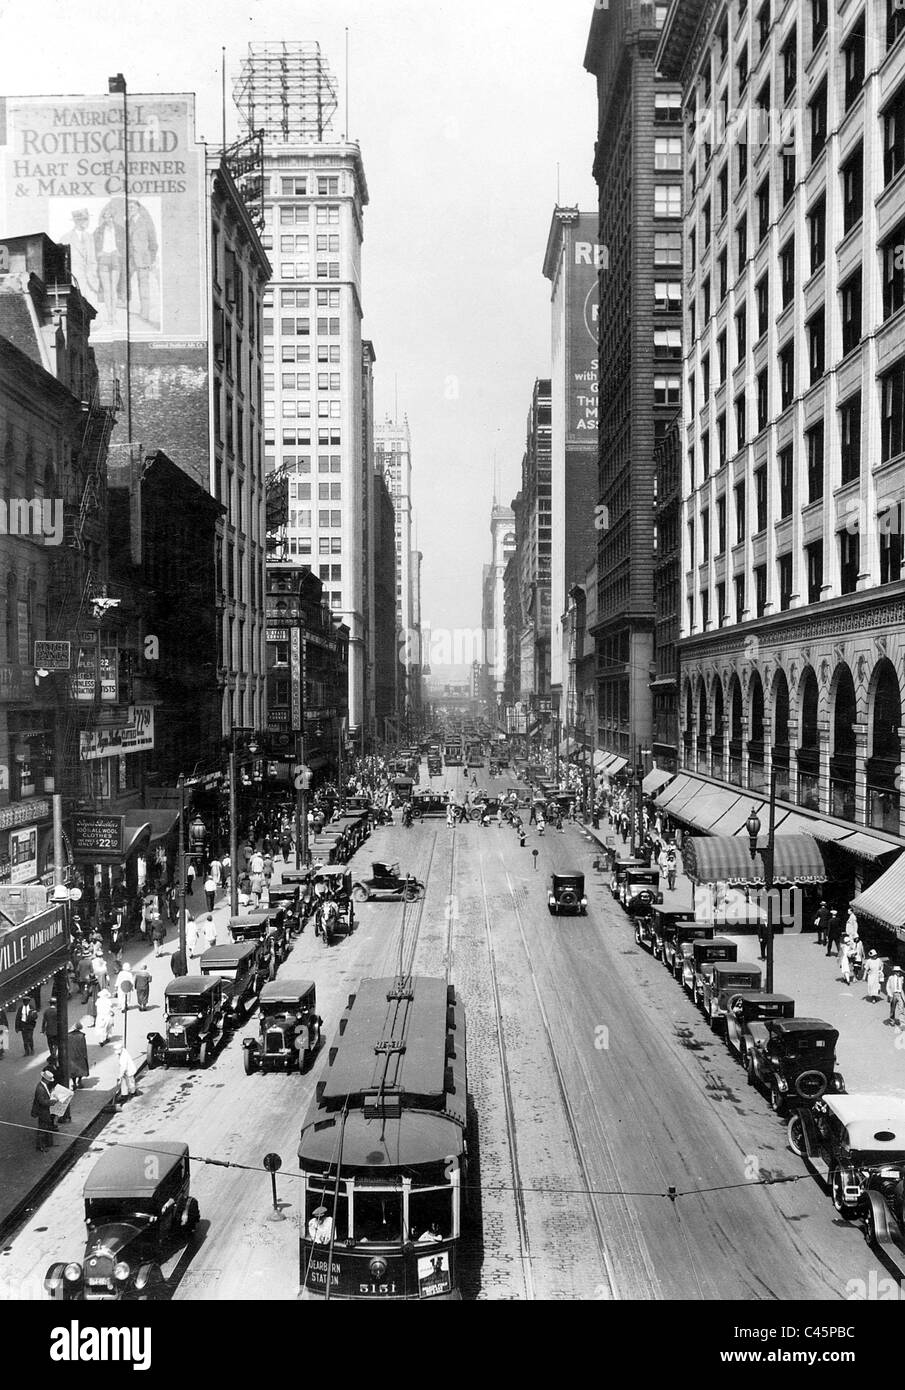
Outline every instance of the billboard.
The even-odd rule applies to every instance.
[[[9,837],[10,879],[12,883],[30,882],[38,877],[38,855],[37,842],[38,834],[36,825],[11,831]]]
[[[90,334],[94,343],[122,341],[126,335],[127,299],[130,336],[133,342],[206,338],[199,256],[203,253],[204,154],[194,135],[194,98],[190,95],[117,95],[5,97],[0,104],[0,192],[5,236],[46,232],[54,241],[70,245],[72,270],[84,295],[98,311]]]
[[[573,227],[569,228],[566,302],[567,386],[568,401],[567,444],[596,442],[598,424],[598,339],[599,269],[606,264],[605,249],[598,243],[598,220],[596,215],[582,213]]]

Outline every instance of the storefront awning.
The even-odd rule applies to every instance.
[[[68,964],[68,955],[64,908],[54,906],[14,927],[0,931],[0,1008],[9,1008],[36,989]]]
[[[622,771],[628,764],[628,760],[620,755],[612,755],[609,763],[605,770],[610,775],[614,775]]]
[[[858,918],[864,917],[896,933],[901,939],[905,939],[905,854],[902,854],[876,881],[852,900],[850,906]]]
[[[168,809],[147,809],[139,808],[124,812],[124,823],[125,840],[128,844],[135,830],[142,833],[147,829],[151,846],[166,839],[174,828],[179,817],[179,811]]]
[[[852,832],[833,838],[832,847],[854,855],[861,860],[880,861],[898,855],[901,851],[901,846],[862,832]],[[815,822],[812,832],[818,840],[825,838],[821,832],[824,828]]]
[[[688,787],[691,780],[688,774],[679,773],[670,784],[657,794],[655,798],[655,804],[662,809],[667,809],[679,794]]]
[[[686,837],[683,847],[683,869],[694,882],[764,885],[765,880],[763,860],[759,851],[752,862],[747,840],[737,836]],[[824,883],[827,879],[827,872],[820,846],[811,835],[775,836],[773,882],[780,884]]]
[[[659,768],[653,768],[645,777],[642,782],[642,792],[647,795],[652,795],[662,787],[672,780],[675,774]]]

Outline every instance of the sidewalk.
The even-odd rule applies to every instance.
[[[52,1149],[40,1154],[35,1147],[35,1121],[30,1115],[33,1095],[48,1054],[40,1027],[35,1032],[35,1055],[23,1057],[21,1038],[15,1033],[10,1013],[10,1050],[0,1062],[0,1168],[4,1179],[0,1193],[0,1231],[4,1231],[23,1206],[39,1199],[39,1193],[74,1156],[73,1147],[87,1148],[105,1110],[111,1108],[118,1084],[118,1065],[113,1044],[124,1041],[140,1072],[145,1066],[146,1033],[163,1027],[163,990],[172,978],[171,956],[178,947],[178,927],[170,926],[159,958],[138,933],[125,945],[124,958],[133,968],[139,963],[146,965],[152,977],[147,1009],[142,1013],[135,1005],[128,1010],[128,1020],[119,1010],[108,1043],[99,1046],[79,992],[74,988],[68,1003],[70,1029],[78,1018],[85,1018],[90,1074],[75,1092],[71,1107],[71,1123],[57,1129]],[[218,889],[213,916],[219,944],[228,942],[229,899]],[[207,915],[203,890],[198,883],[185,905],[203,928]],[[41,1016],[51,996],[47,985],[42,992]],[[189,972],[198,967],[189,956]],[[207,948],[203,937],[197,955]],[[187,920],[187,935],[191,940],[191,927]]]

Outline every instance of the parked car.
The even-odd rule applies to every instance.
[[[859,1093],[851,1095],[828,1094],[793,1115],[788,1126],[789,1145],[828,1185],[835,1208],[845,1219],[863,1218],[867,1242],[881,1246],[894,1244],[901,1248],[903,1221],[903,1172],[905,1168],[905,1100],[894,1096]]]
[[[668,929],[664,940],[663,953],[661,958],[663,963],[676,979],[681,979],[685,953],[690,952],[695,940],[713,940],[714,931],[711,925],[696,920],[676,922]]]
[[[407,901],[415,900],[424,890],[424,885],[413,875],[400,873],[398,862],[390,863],[375,861],[372,865],[372,874],[370,878],[355,880],[352,889],[352,897],[357,903],[372,900],[384,901],[405,899]]]
[[[810,1103],[828,1093],[842,1094],[845,1090],[844,1078],[836,1069],[835,1050],[839,1035],[837,1030],[820,1018],[779,1018],[766,1020],[758,1026],[747,1051],[748,1084],[760,1084],[768,1093],[772,1110],[781,1114],[789,1103]]]
[[[574,870],[552,873],[550,890],[548,896],[548,910],[552,914],[570,913],[574,915],[587,915],[587,898],[585,894],[585,879],[583,873]]]
[[[228,1004],[221,978],[188,975],[171,980],[164,989],[165,1033],[153,1032],[147,1034],[146,1060],[148,1066],[180,1064],[207,1066],[225,1032]]]
[[[147,1147],[138,1142],[113,1146],[103,1153],[90,1171],[83,1190],[87,1235],[83,1261],[57,1262],[50,1266],[44,1281],[45,1290],[53,1300],[118,1300],[151,1298],[163,1292],[165,1282],[161,1264],[175,1246],[189,1238],[200,1220],[198,1203],[190,1193],[189,1151],[186,1142],[154,1139]]]
[[[448,799],[447,793],[431,792],[417,794],[413,799],[412,804],[413,814],[418,818],[431,817],[444,817],[447,811]]]
[[[295,934],[300,925],[299,902],[299,884],[274,884],[268,891],[268,909],[278,927],[282,927],[288,934]],[[286,953],[288,955],[290,947],[287,940]]]
[[[613,863],[610,887],[613,897],[621,901],[622,887],[626,873],[629,869],[648,870],[647,860],[637,857],[625,856],[627,857],[616,857]]]
[[[644,947],[653,953],[655,939],[653,918],[651,914],[639,914],[634,916],[634,936],[636,944]]]
[[[285,910],[281,911],[271,905],[267,912],[229,918],[228,929],[233,943],[256,942],[260,944],[262,965],[268,979],[274,979],[278,968],[290,953],[291,945]],[[297,893],[297,886],[293,885],[286,890],[287,894]]]
[[[696,1003],[703,994],[704,982],[712,972],[713,965],[717,963],[735,962],[737,958],[737,944],[726,938],[715,937],[711,939],[695,940],[689,943],[691,948],[686,955],[683,951],[681,983]]]
[[[659,904],[654,904],[651,910],[650,919],[653,938],[652,953],[656,959],[663,959],[667,936],[672,934],[672,930],[678,923],[690,923],[696,921],[696,915],[694,909],[677,910],[671,907],[667,908]]]
[[[663,900],[659,888],[659,871],[648,867],[641,868],[632,866],[625,869],[622,879],[619,899],[625,911],[633,917],[637,914],[649,914],[652,907]]]
[[[201,974],[206,977],[216,977],[222,981],[227,1017],[230,1023],[242,1022],[253,1007],[269,972],[269,968],[263,943],[256,940],[249,940],[231,945],[217,945],[204,952],[199,961]]]
[[[250,1074],[256,1070],[298,1069],[301,1073],[320,1047],[322,1020],[317,1013],[315,984],[307,980],[289,978],[266,983],[262,989],[259,1002],[259,1038],[244,1038],[243,1043],[245,1073]]]
[[[703,983],[699,1004],[712,1029],[717,1032],[723,1025],[727,1008],[732,997],[739,992],[754,992],[762,990],[762,972],[759,965],[749,962],[715,963],[709,977]]]
[[[766,1023],[777,1018],[787,1019],[794,1018],[795,1009],[794,1000],[788,996],[755,990],[751,992],[741,992],[728,1000],[724,1019],[726,1044],[743,1067],[748,1068],[749,1051],[754,1048],[758,1041],[763,1042],[767,1036]]]

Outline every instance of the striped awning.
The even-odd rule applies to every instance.
[[[902,854],[874,883],[853,899],[850,905],[857,917],[863,917],[894,931],[900,938],[905,939],[905,854]]]
[[[644,778],[642,784],[642,792],[647,795],[651,795],[663,787],[674,778],[675,774],[660,768],[653,768]]]
[[[667,809],[675,799],[683,790],[688,788],[692,780],[688,774],[679,773],[670,784],[657,794],[655,798],[655,804],[663,809]]]
[[[695,882],[764,885],[765,877],[762,855],[759,851],[752,862],[746,838],[730,836],[687,837],[683,846],[683,867],[687,876]],[[786,836],[777,835],[774,840],[774,858],[773,883],[804,884],[822,883],[827,880],[827,872],[820,846],[812,836],[802,834]]]

